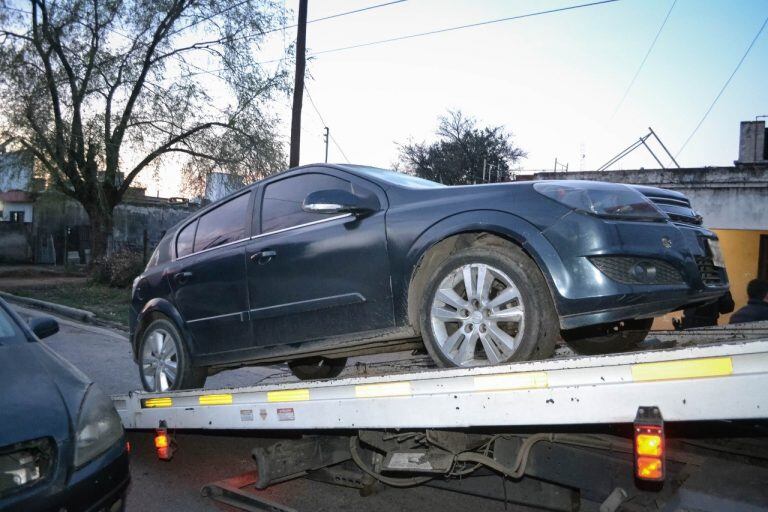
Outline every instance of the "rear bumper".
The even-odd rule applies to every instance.
[[[607,220],[573,211],[543,233],[560,256],[565,274],[556,280],[555,300],[560,319],[561,328],[567,329],[636,318],[650,318],[687,307],[711,303],[728,291],[729,285],[725,269],[716,268],[717,278],[714,282],[711,274],[701,276],[704,263],[712,258],[707,240],[717,240],[717,236],[705,228],[682,224]],[[665,263],[679,273],[680,281],[673,284],[631,284],[615,280],[598,269],[589,259],[595,256],[636,257]]]

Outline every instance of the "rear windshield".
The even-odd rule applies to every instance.
[[[23,342],[24,338],[19,328],[2,307],[0,305],[0,345],[6,345],[16,343]]]

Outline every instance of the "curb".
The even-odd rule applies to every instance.
[[[65,317],[86,323],[97,324],[96,316],[93,312],[35,299],[19,296],[9,293],[0,291],[0,297],[12,302],[32,306],[36,308],[52,312]]]

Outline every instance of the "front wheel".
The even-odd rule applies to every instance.
[[[428,352],[438,365],[445,367],[467,367],[493,365],[507,362],[547,358],[553,353],[557,330],[557,317],[547,285],[542,274],[536,265],[522,250],[512,245],[493,246],[477,244],[453,253],[434,271],[426,286],[421,305],[420,328]]]
[[[334,378],[340,375],[346,365],[347,358],[335,358],[313,357],[289,361],[288,365],[294,375],[301,380],[313,380]]]
[[[647,336],[653,323],[653,318],[648,319],[635,319],[618,322],[611,324],[603,324],[595,326],[590,326],[562,331],[562,337],[571,347],[581,354],[590,355],[616,353],[634,350]]]
[[[203,368],[192,367],[191,360],[177,328],[172,322],[164,318],[153,320],[142,333],[138,349],[140,379],[145,390],[151,392],[162,392],[174,390],[203,388],[208,372]]]

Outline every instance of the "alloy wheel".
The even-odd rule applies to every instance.
[[[154,329],[147,337],[143,346],[141,363],[143,370],[142,374],[148,387],[155,391],[166,391],[172,388],[177,378],[178,362],[178,355],[175,342],[171,334],[163,329]]]
[[[510,359],[520,345],[524,328],[524,306],[521,293],[510,277],[495,267],[481,263],[470,263],[453,270],[441,282],[434,295],[430,310],[430,321],[434,337],[443,356],[456,366],[466,367],[498,364]]]

